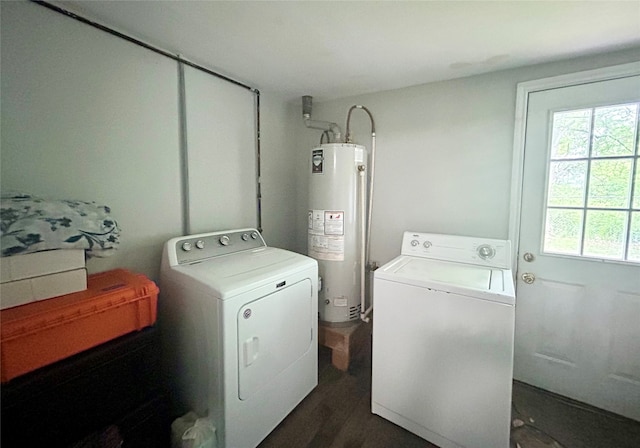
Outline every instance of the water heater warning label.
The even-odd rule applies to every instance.
[[[324,227],[326,235],[344,235],[344,212],[340,211],[325,211],[325,223]]]
[[[308,217],[308,255],[319,260],[343,261],[345,248],[344,239],[344,211],[313,210],[309,210]]]

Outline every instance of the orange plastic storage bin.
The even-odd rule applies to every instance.
[[[88,290],[69,294],[0,311],[1,352],[1,382],[6,382],[16,377],[126,334],[153,325],[157,317],[157,298],[159,290],[155,283],[143,275],[120,269],[88,275]]]

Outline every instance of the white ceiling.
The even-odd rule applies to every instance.
[[[329,99],[397,88],[555,60],[640,46],[640,1],[382,1],[71,1],[54,3],[70,10],[264,91],[279,92],[289,100],[308,94],[319,100]]]

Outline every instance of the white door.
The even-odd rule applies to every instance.
[[[517,279],[516,333],[515,345],[514,377],[519,380],[640,421],[640,161],[638,155],[638,121],[640,98],[640,76],[627,76],[622,78],[529,93],[526,123]]]

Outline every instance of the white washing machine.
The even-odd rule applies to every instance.
[[[401,255],[375,271],[372,364],[372,412],[385,418],[443,448],[505,448],[509,446],[514,337],[515,297],[511,266],[510,241],[424,233],[404,232]]]
[[[317,262],[309,257],[281,249],[268,247],[256,229],[241,229],[173,238],[165,244],[162,260],[158,322],[162,332],[175,414],[180,415],[192,409],[201,416],[208,415],[216,426],[218,448],[255,448],[317,384]]]

